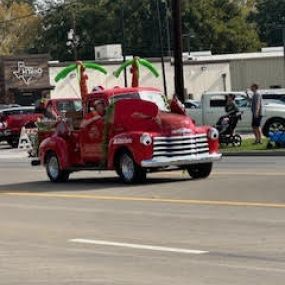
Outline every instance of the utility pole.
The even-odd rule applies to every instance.
[[[174,43],[173,47],[174,53],[174,69],[175,73],[174,77],[175,83],[175,93],[181,102],[184,103],[184,77],[183,72],[182,51],[182,30],[181,9],[181,0],[172,0],[172,6],[173,28],[173,37]]]
[[[285,61],[285,27],[284,25],[282,29],[283,39],[283,47],[284,59],[284,63]]]
[[[121,2],[121,13],[120,17],[122,36],[122,47],[123,63],[127,62],[126,61],[126,52],[125,37],[125,33],[124,14],[124,9],[123,2]],[[124,69],[124,86],[126,87],[128,86],[127,77],[127,71],[128,70]]]
[[[159,0],[156,0],[157,11],[158,23],[159,36],[160,52],[161,61],[162,71],[163,78],[164,92],[165,96],[168,97],[167,94],[167,88],[166,81],[165,70],[164,55],[163,42],[163,38],[161,28],[161,21],[159,5]]]
[[[282,29],[283,46],[283,60],[284,58],[283,68],[284,76],[285,74],[285,26],[283,26]],[[284,88],[285,86],[285,75],[284,77]]]
[[[165,13],[164,20],[164,24],[166,28],[167,45],[168,53],[168,57],[171,57],[171,43],[170,26],[171,26],[170,21],[170,9],[168,5],[168,0],[161,0],[162,3],[164,3]]]

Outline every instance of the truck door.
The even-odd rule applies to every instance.
[[[87,110],[88,108],[88,112],[83,119],[81,123],[80,132],[80,146],[82,159],[87,163],[91,163],[99,165],[102,163],[105,158],[104,147],[103,145],[105,141],[104,134],[105,120],[106,115],[104,116],[100,116],[99,113],[94,110],[94,101],[101,100],[105,102],[103,106],[107,106],[107,102],[101,97],[91,99],[88,103]]]
[[[80,130],[80,139],[81,151],[82,159],[86,162],[98,163],[99,164],[103,158],[103,139],[104,123],[104,119],[102,118],[91,123]]]

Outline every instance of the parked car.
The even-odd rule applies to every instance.
[[[242,120],[237,124],[237,130],[242,131],[251,131],[252,112],[251,111],[251,100],[249,95],[244,92],[207,92],[202,95],[201,104],[201,108],[187,109],[187,114],[195,120],[197,125],[203,125],[208,124],[214,126],[218,120],[225,112],[226,96],[229,94],[235,94],[236,98],[235,101],[239,108],[243,112],[242,116]],[[264,111],[264,116],[262,122],[262,130],[265,136],[268,136],[269,131],[285,130],[285,106],[282,104],[272,103],[268,103],[263,105]]]
[[[272,103],[281,104],[285,104],[285,89],[269,89],[267,90],[260,90],[260,92],[261,94],[265,104]]]
[[[128,183],[144,182],[147,173],[163,170],[170,170],[174,167],[187,170],[190,176],[194,178],[205,178],[210,175],[213,162],[220,159],[218,136],[218,131],[214,128],[208,126],[196,127],[192,119],[184,115],[172,113],[163,94],[158,89],[138,87],[139,88],[117,88],[97,91],[89,95],[85,111],[87,115],[83,118],[83,124],[77,128],[68,124],[65,120],[59,121],[54,134],[48,137],[41,142],[39,149],[39,160],[46,168],[47,175],[52,182],[62,182],[68,180],[70,173],[82,170],[115,170],[123,182]],[[102,100],[107,107],[107,112],[105,116],[90,122],[89,108],[98,100]]]
[[[15,104],[0,104],[0,110],[11,108],[17,107],[21,107],[21,105]]]
[[[201,106],[201,101],[197,100],[190,99],[186,100],[185,100],[184,104],[185,108],[189,109],[193,109],[200,108]]]
[[[8,108],[0,110],[0,141],[5,141],[13,147],[17,147],[22,127],[31,122],[35,122],[43,114],[35,113],[35,107],[14,107],[12,108]]]

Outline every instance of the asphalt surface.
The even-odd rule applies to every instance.
[[[216,164],[212,174],[208,179],[194,181],[180,171],[150,175],[147,184],[138,186],[126,186],[121,184],[113,172],[84,172],[73,174],[68,184],[51,184],[47,179],[44,169],[40,167],[32,168],[21,152],[9,149],[2,145],[0,151],[0,284],[114,284],[118,285],[149,284],[163,285],[174,284],[280,284],[284,285],[285,275],[285,189],[284,185],[285,157],[229,157]]]

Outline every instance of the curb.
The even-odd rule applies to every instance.
[[[266,157],[270,156],[272,157],[279,156],[285,156],[285,151],[251,151],[249,152],[226,152],[222,153],[222,156],[227,157]]]

